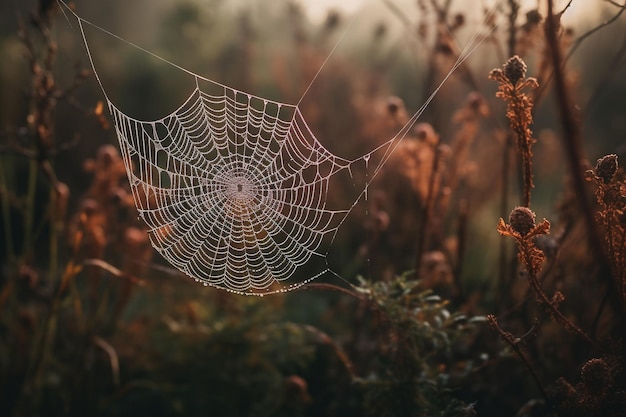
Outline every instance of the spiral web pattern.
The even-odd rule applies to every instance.
[[[318,251],[323,241],[331,239],[349,210],[332,210],[327,207],[326,199],[330,178],[339,171],[348,169],[353,162],[337,157],[322,146],[311,132],[297,107],[264,99],[221,86],[221,94],[208,94],[198,85],[185,103],[172,113],[158,120],[142,121],[129,117],[108,101],[139,215],[147,225],[153,246],[171,264],[186,274],[209,285],[241,293],[262,293],[284,291],[301,285],[326,272],[324,268],[305,280],[289,282],[295,271],[315,257],[324,262],[325,254]]]

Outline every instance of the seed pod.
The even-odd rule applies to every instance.
[[[581,369],[581,379],[586,389],[591,393],[598,394],[610,387],[613,381],[611,369],[604,359],[596,358],[588,361]]]
[[[521,236],[525,236],[529,231],[535,227],[535,213],[526,207],[516,207],[511,213],[509,218],[509,222],[513,230],[519,233]]]
[[[527,67],[524,61],[518,56],[514,55],[513,57],[509,58],[503,67],[504,74],[511,84],[515,85],[519,80],[524,78],[527,70]]]
[[[610,154],[598,159],[597,164],[595,170],[596,175],[603,180],[605,184],[610,183],[618,169],[618,156],[614,154]]]

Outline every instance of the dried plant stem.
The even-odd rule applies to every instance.
[[[540,283],[537,276],[534,272],[528,271],[528,281],[536,296],[557,322],[559,322],[562,326],[583,338],[590,344],[600,351],[604,350],[601,345],[600,345],[566,317],[561,312],[557,307],[555,302],[548,297]]]
[[[4,236],[7,258],[11,263],[15,257],[15,253],[13,245],[12,226],[10,211],[10,199],[4,171],[4,165],[0,163],[0,196],[2,213],[4,222],[3,226],[4,230]]]
[[[522,160],[523,174],[523,184],[524,188],[523,199],[523,206],[530,207],[531,199],[531,191],[533,187],[533,181],[531,153],[530,140],[518,140],[518,144],[520,147]],[[526,134],[520,129],[515,133],[520,137],[519,135]]]
[[[421,215],[418,227],[419,235],[417,239],[415,271],[415,279],[419,279],[419,274],[421,265],[422,257],[428,242],[428,236],[429,230],[428,226],[435,199],[435,185],[438,174],[441,155],[439,147],[440,140],[438,139],[437,143],[434,146],[434,152],[433,163],[429,181],[427,195]]]
[[[558,308],[559,303],[564,299],[563,295],[557,291],[552,298],[548,297],[540,283],[538,276],[545,259],[545,254],[535,246],[535,237],[548,234],[550,229],[550,224],[546,219],[535,225],[535,214],[526,207],[517,207],[511,212],[509,225],[501,218],[497,228],[501,235],[513,237],[517,241],[519,261],[525,266],[529,284],[539,302],[544,305],[553,318],[563,327],[579,335],[597,349],[603,351],[602,347],[594,340],[562,314]]]
[[[532,162],[532,146],[534,142],[530,126],[533,122],[532,111],[534,102],[525,94],[524,89],[529,88],[534,89],[538,87],[537,79],[525,77],[527,67],[524,61],[518,56],[514,55],[500,68],[493,69],[488,76],[499,83],[499,90],[496,96],[502,98],[507,104],[506,115],[509,121],[510,128],[517,140],[517,148],[522,160],[523,188],[523,207],[530,207],[531,191],[533,187]]]
[[[335,340],[326,333],[319,329],[311,325],[304,324],[302,328],[311,334],[317,337],[321,343],[329,346],[334,352],[337,357],[344,366],[346,370],[349,374],[352,379],[356,378],[354,366],[348,356],[341,347]]]
[[[512,134],[507,134],[503,145],[502,162],[502,185],[500,203],[500,213],[503,218],[510,208],[509,201],[510,173],[511,171],[510,164],[512,160],[511,155],[511,151],[513,142],[513,138]],[[509,293],[504,289],[509,281],[510,275],[508,266],[509,264],[509,260],[510,246],[505,239],[501,239],[499,247],[499,277],[498,294],[504,295]]]
[[[38,171],[38,162],[34,159],[29,160],[28,183],[27,187],[26,203],[24,213],[24,232],[22,254],[28,258],[32,249],[31,245],[33,236],[33,231],[35,204],[35,199]]]
[[[50,193],[50,213],[49,252],[50,259],[49,270],[49,279],[52,280],[56,279],[58,270],[58,235],[57,220],[56,205],[58,197],[55,188],[51,186]]]
[[[456,282],[457,288],[461,289],[461,276],[463,272],[463,268],[466,251],[469,211],[468,203],[467,199],[462,199],[459,205],[459,210],[457,230],[456,236],[458,244],[456,252],[456,264],[454,267],[454,272],[453,276]]]
[[[487,315],[487,319],[491,327],[498,333],[502,340],[509,344],[513,350],[524,364],[528,370],[536,384],[544,400],[548,401],[548,397],[538,377],[530,363],[522,351],[519,345],[520,339],[514,337],[511,333],[500,328],[494,315]]]
[[[509,13],[508,17],[509,23],[508,50],[508,55],[511,56],[515,55],[516,51],[517,37],[517,27],[516,22],[518,15],[520,7],[518,0],[509,0]]]
[[[513,93],[509,98],[507,116],[509,117],[511,126],[517,138],[517,145],[519,153],[521,157],[523,180],[523,198],[522,205],[526,207],[530,207],[531,199],[531,191],[533,187],[532,158],[532,151],[531,147],[533,142],[530,129],[528,128],[529,120],[529,114],[524,113],[529,104],[525,96],[516,85],[513,89]]]
[[[502,185],[500,207],[500,212],[501,216],[505,216],[509,209],[509,191],[511,154],[513,139],[512,134],[507,133],[503,146],[502,165]],[[498,294],[504,295],[509,293],[505,289],[510,277],[508,267],[509,263],[508,259],[510,250],[509,245],[506,240],[502,239],[499,246],[499,277]],[[516,52],[517,27],[516,22],[519,10],[519,3],[515,0],[509,0],[509,17],[508,56],[514,56]]]
[[[93,336],[92,340],[94,344],[103,350],[109,359],[110,364],[112,373],[112,378],[114,385],[119,386],[120,382],[120,369],[119,358],[115,349],[112,345],[102,338],[98,336]]]
[[[67,265],[63,274],[62,280],[57,288],[51,304],[49,313],[42,327],[39,348],[35,357],[36,358],[33,373],[35,380],[35,384],[38,385],[39,381],[47,360],[56,331],[58,314],[61,306],[62,296],[68,282],[80,271],[71,260]]]
[[[582,35],[578,37],[570,49],[567,55],[565,60],[567,61],[575,52],[585,40],[600,30],[608,26],[619,19],[622,14],[626,11],[626,4],[613,4],[618,8],[618,12],[613,16],[607,20],[606,20],[597,26],[591,29]]]
[[[600,274],[607,279],[607,291],[611,292],[611,300],[614,310],[620,312],[624,309],[623,300],[618,293],[619,288],[612,276],[611,270],[606,254],[603,249],[604,245],[598,234],[593,212],[585,187],[585,182],[581,165],[582,157],[580,132],[571,110],[569,93],[566,87],[562,55],[557,37],[558,25],[553,9],[553,0],[548,0],[548,14],[545,27],[546,37],[552,60],[554,75],[554,82],[557,100],[557,104],[561,118],[563,141],[569,165],[572,181],[583,216],[584,222],[586,228],[590,246],[600,266]]]

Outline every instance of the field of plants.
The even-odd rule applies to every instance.
[[[468,417],[473,416],[619,417],[626,413],[626,164],[626,6],[622,0],[497,0],[373,0],[354,14],[331,9],[321,22],[309,15],[306,0],[261,1],[191,0],[92,1],[16,0],[0,4],[0,272],[0,415],[10,417],[61,416],[286,416]],[[352,161],[365,161],[345,183],[329,181],[319,213],[332,206],[351,208],[319,261],[333,270],[291,291],[261,297],[237,294],[193,281],[163,259],[151,244],[162,236],[137,211],[136,188],[118,142],[119,124],[109,113],[108,99],[132,119],[151,120],[176,109],[195,87],[188,73],[199,74],[235,90],[295,105],[324,150]],[[294,274],[296,280],[315,276],[318,265],[304,264]],[[451,74],[417,120],[412,119],[447,74]],[[383,149],[391,138],[394,151],[382,157],[371,149]],[[80,23],[76,15],[111,32]],[[464,61],[466,44],[476,46]],[[574,13],[586,4],[593,13]]]

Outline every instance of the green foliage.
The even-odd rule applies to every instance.
[[[358,292],[366,296],[379,317],[380,325],[386,333],[381,342],[378,369],[368,377],[359,381],[366,393],[366,409],[374,416],[436,415],[447,416],[473,416],[473,408],[454,398],[453,387],[460,377],[470,371],[473,365],[471,360],[461,360],[455,356],[455,348],[468,341],[475,332],[473,324],[482,321],[481,317],[468,318],[462,313],[451,313],[447,307],[449,302],[433,294],[432,290],[424,289],[419,281],[408,280],[408,273],[388,282],[361,282]]]

